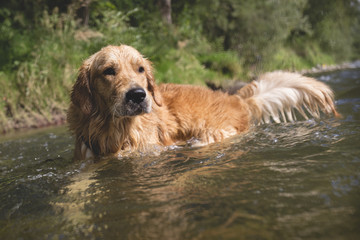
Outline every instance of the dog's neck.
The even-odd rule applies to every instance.
[[[132,126],[136,120],[135,118],[120,118],[106,117],[100,116],[102,117],[92,117],[84,133],[83,134],[82,139],[89,149],[91,149],[95,155],[105,155],[115,153],[120,149],[123,150],[130,148],[137,147],[136,141],[129,131],[131,125]]]
[[[94,154],[100,156],[111,154],[115,154],[121,151],[131,151],[136,149],[141,151],[147,149],[148,146],[164,141],[159,135],[159,129],[163,128],[163,124],[156,119],[156,114],[150,113],[132,117],[125,117],[115,118],[110,116],[106,117],[93,115],[84,122],[86,126],[80,135],[81,139],[88,148],[93,151]]]
[[[145,151],[150,145],[165,146],[170,145],[174,143],[172,136],[175,135],[174,129],[177,129],[176,122],[173,116],[169,115],[168,111],[162,107],[161,112],[159,107],[154,104],[151,113],[141,115],[132,117],[122,117],[118,118],[110,115],[105,116],[101,111],[96,111],[89,115],[81,114],[73,115],[73,119],[69,119],[70,127],[75,133],[77,137],[77,141],[84,143],[87,148],[90,149],[95,156],[102,156],[112,154],[117,154],[121,151],[130,151],[135,150]],[[77,107],[73,106],[70,111],[79,112],[78,109],[74,110]]]

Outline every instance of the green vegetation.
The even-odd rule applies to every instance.
[[[173,1],[171,7],[171,16],[166,7],[170,1],[162,0],[137,1],[131,0],[9,0],[0,4],[0,127],[0,133],[10,129],[48,124],[63,118],[69,102],[69,93],[76,78],[77,69],[83,60],[103,46],[125,44],[134,46],[155,64],[157,82],[193,83],[202,84],[206,81],[220,83],[224,80],[247,80],[263,72],[279,69],[296,70],[310,68],[319,64],[333,64],[360,58],[360,2],[355,0],[272,0],[193,0]]]

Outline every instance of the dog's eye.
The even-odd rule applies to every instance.
[[[115,75],[116,73],[114,68],[110,67],[106,69],[105,69],[103,73],[105,75]]]
[[[138,70],[140,72],[138,73],[143,73],[145,71],[144,67],[140,66]]]

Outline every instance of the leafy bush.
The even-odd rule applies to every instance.
[[[208,69],[210,69],[216,72],[218,72],[232,79],[242,79],[244,75],[243,68],[243,64],[237,55],[233,52],[228,52],[222,51],[224,52],[217,52],[201,55],[199,58],[200,62]]]
[[[309,17],[309,21],[311,24],[314,31],[313,37],[313,41],[319,43],[323,51],[334,57],[338,61],[342,61],[353,58],[355,56],[353,51],[356,34],[356,30],[360,30],[358,21],[359,7],[352,1],[347,0],[343,1],[337,0],[334,1],[318,0],[316,1],[309,1],[305,12]]]
[[[204,84],[205,80],[213,80],[223,77],[218,73],[214,71],[207,70],[195,56],[183,50],[177,51],[178,50],[173,50],[167,53],[160,61],[155,64],[156,74],[156,78],[159,82],[172,83],[195,84]]]
[[[235,50],[244,61],[244,64],[249,66],[265,62],[281,47],[294,30],[308,32],[309,26],[304,18],[302,14],[306,1],[288,1],[284,0],[276,1],[269,1],[263,0],[259,1],[243,0],[244,1],[228,0],[223,1],[215,0],[201,2],[210,7],[205,10],[201,9],[197,10],[203,19],[207,19],[203,22],[207,35],[212,39],[223,39],[224,50]]]

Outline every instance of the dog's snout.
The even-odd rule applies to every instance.
[[[144,89],[142,88],[136,88],[129,90],[126,94],[126,100],[127,102],[131,101],[135,103],[139,103],[143,102],[146,97],[146,93]]]

